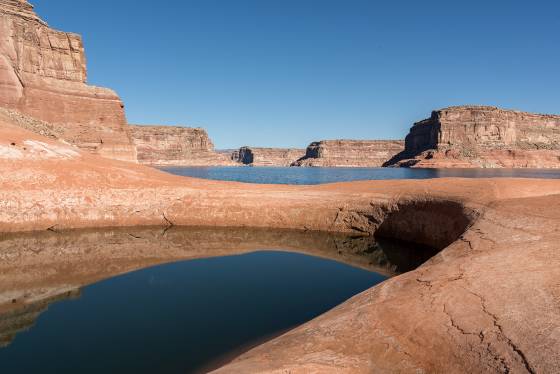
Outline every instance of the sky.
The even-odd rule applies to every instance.
[[[36,7],[36,12],[54,28],[81,34],[85,42],[89,84],[114,88],[124,101],[129,122],[136,124],[175,124],[206,128],[217,148],[235,148],[240,146],[305,147],[309,142],[325,139],[402,139],[413,123],[429,116],[432,110],[453,105],[480,104],[543,113],[560,113],[560,1],[479,0],[461,1],[445,0],[158,0],[30,0]]]

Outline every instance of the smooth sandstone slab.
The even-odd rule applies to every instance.
[[[394,278],[357,296],[322,316],[241,356],[220,371],[233,373],[264,372],[556,372],[560,370],[560,250],[560,181],[521,179],[446,179],[415,181],[372,181],[313,186],[277,186],[207,181],[174,176],[138,165],[100,158],[12,125],[8,116],[0,116],[0,171],[0,230],[4,232],[82,227],[151,225],[246,226],[374,234],[404,239],[441,248],[441,253],[418,269]],[[29,150],[30,142],[43,144],[41,149]]]

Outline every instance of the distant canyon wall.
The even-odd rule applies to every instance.
[[[413,167],[501,167],[560,168],[560,116],[528,113],[487,106],[457,106],[434,111],[429,118],[414,124],[404,142],[397,140],[327,140],[311,143],[306,150],[256,147],[244,147],[227,153],[214,151],[212,143],[204,130],[159,126],[137,127],[128,125],[122,101],[113,90],[88,85],[85,53],[81,37],[76,34],[54,30],[38,17],[29,3],[24,0],[0,0],[0,107],[15,111],[9,113],[21,126],[62,140],[95,154],[110,158],[155,165],[197,166],[228,165],[344,167],[408,166]]]
[[[232,160],[242,165],[259,166],[274,166],[285,167],[289,166],[306,167],[379,167],[388,160],[404,150],[404,141],[394,140],[329,140],[310,143],[307,149],[281,148],[242,147],[238,150],[230,152]]]
[[[226,165],[236,165],[228,156],[214,152],[214,146],[205,129],[199,128],[195,128],[168,126],[150,126],[130,125],[134,144],[137,150],[137,154],[138,162],[142,164],[165,166],[203,166]]]
[[[273,148],[251,147],[245,146],[236,151],[233,152],[231,158],[237,163],[245,165],[258,166],[289,166],[304,155],[305,151],[304,149],[284,148]]]
[[[539,168],[560,168],[560,116],[556,115],[538,114],[509,110],[488,106],[459,106],[433,111],[431,117],[425,120],[415,123],[405,140],[405,150],[386,165],[394,165],[422,167],[516,167]]]
[[[305,156],[294,163],[294,166],[327,167],[381,167],[385,162],[404,150],[404,141],[400,140],[326,140],[312,143],[308,146]]]
[[[0,0],[0,106],[15,110],[64,129],[61,138],[81,148],[106,157],[136,162],[136,155],[125,116],[124,105],[115,92],[109,89],[86,85],[87,74],[85,53],[81,37],[76,34],[53,30],[34,13],[33,8],[27,1],[17,0]]]

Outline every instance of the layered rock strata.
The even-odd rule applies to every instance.
[[[508,110],[487,106],[459,106],[434,111],[429,119],[415,123],[405,140],[405,150],[386,165],[394,165],[424,167],[497,167],[520,168],[560,168],[560,116],[539,114]]]
[[[82,40],[79,35],[53,30],[34,13],[32,5],[23,0],[0,0],[0,106],[16,110],[40,120],[45,121],[64,130],[61,138],[93,153],[110,158],[132,161],[136,161],[136,154],[126,122],[123,103],[113,90],[86,85],[86,62]]]
[[[232,159],[241,164],[255,166],[278,166],[283,167],[291,165],[305,154],[305,150],[301,149],[287,148],[270,148],[248,147],[242,147],[237,151],[232,154]]]
[[[294,166],[325,167],[380,167],[386,162],[404,149],[404,142],[399,140],[326,140],[312,143],[307,148],[305,156],[294,163]]]
[[[357,296],[319,317],[247,353],[221,370],[230,373],[263,372],[335,372],[339,373],[400,372],[555,372],[560,371],[560,289],[560,252],[556,249],[560,238],[560,181],[521,179],[446,179],[414,181],[368,181],[314,186],[258,185],[193,179],[170,175],[151,168],[97,157],[20,128],[0,117],[0,231],[58,230],[80,227],[159,225],[165,227],[176,225],[224,227],[247,226],[340,232],[398,238],[439,249],[441,253],[419,268],[389,280]],[[6,260],[17,261],[18,251],[4,254]]]
[[[146,126],[132,125],[131,130],[134,144],[137,150],[137,157],[140,164],[167,166],[203,166],[226,165],[235,165],[235,163],[227,156],[214,151],[214,146],[207,133],[203,128],[192,128],[176,126]]]

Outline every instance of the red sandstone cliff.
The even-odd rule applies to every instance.
[[[388,160],[403,150],[405,144],[400,140],[326,140],[312,143],[308,146],[305,156],[294,163],[295,166],[328,167],[380,167]]]
[[[127,125],[123,105],[116,93],[109,89],[86,85],[87,71],[83,44],[80,35],[53,30],[34,13],[32,5],[23,0],[0,0],[0,106],[14,109],[64,129],[61,138],[93,153],[112,158],[136,162],[136,154]]]
[[[131,129],[134,143],[137,149],[137,156],[140,163],[149,165],[170,166],[201,166],[224,165],[237,165],[228,156],[214,152],[214,146],[207,133],[204,129],[173,126],[145,126],[131,125]]]
[[[235,161],[241,164],[255,166],[275,166],[282,167],[291,166],[295,161],[304,156],[305,150],[301,149],[287,148],[273,148],[251,147],[242,147],[237,151],[233,152],[231,157]]]
[[[434,111],[429,119],[415,123],[406,139],[405,151],[386,164],[387,166],[394,165],[420,167],[483,167],[544,168],[560,168],[560,116],[530,113],[503,109],[487,106],[459,106]]]

